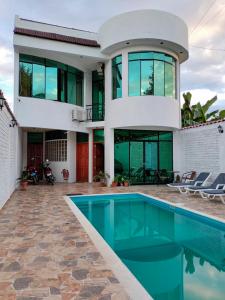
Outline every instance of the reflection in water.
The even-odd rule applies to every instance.
[[[175,213],[173,211],[153,205],[155,202],[143,196],[133,194],[131,195],[107,195],[95,197],[76,197],[75,202],[82,212],[91,222],[108,243],[150,294],[157,300],[179,300],[183,299],[192,300],[211,299],[216,300],[223,299],[225,292],[225,263],[225,244],[224,231],[200,221],[195,217],[191,218],[182,214]]]

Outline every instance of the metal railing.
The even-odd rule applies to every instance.
[[[94,104],[92,105],[86,105],[87,116],[87,120],[90,121],[104,121],[104,105]]]

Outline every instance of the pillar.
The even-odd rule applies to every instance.
[[[89,183],[92,183],[93,181],[93,130],[91,129],[88,135],[88,179]]]
[[[108,185],[110,185],[114,178],[114,129],[106,127],[105,128],[105,172],[109,174],[110,177],[108,181]]]

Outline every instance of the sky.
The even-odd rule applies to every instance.
[[[191,91],[193,98],[193,104],[199,101],[203,103],[217,94],[218,100],[216,104],[216,108],[225,108],[225,4],[225,0],[62,0],[0,0],[1,13],[0,26],[0,87],[11,106],[13,102],[13,39],[14,17],[16,15],[25,18],[43,22],[92,31],[97,31],[103,22],[115,15],[124,12],[141,9],[158,9],[172,13],[182,18],[188,26],[189,32],[189,60],[181,65],[181,94],[187,91]]]

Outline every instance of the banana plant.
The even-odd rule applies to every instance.
[[[184,103],[181,110],[182,120],[182,126],[186,126],[195,124],[200,123],[204,123],[210,120],[214,120],[223,119],[225,118],[225,110],[220,110],[222,111],[216,110],[210,111],[210,109],[217,100],[217,96],[215,96],[211,99],[210,99],[204,104],[202,105],[199,101],[196,105],[191,105],[192,94],[189,92],[185,93],[183,93]]]

